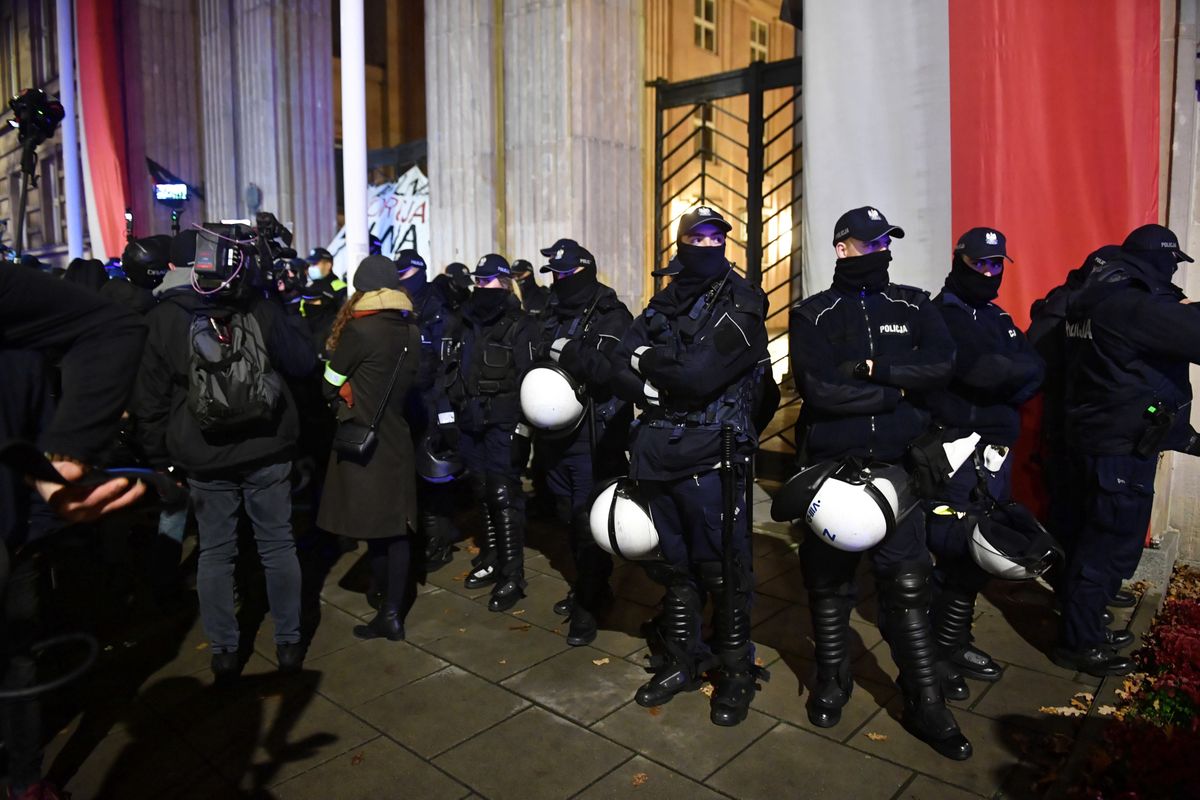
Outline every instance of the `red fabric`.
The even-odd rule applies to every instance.
[[[1127,0],[953,0],[949,4],[951,131],[952,224],[955,237],[974,226],[994,226],[1005,234],[1014,263],[1007,269],[999,301],[1022,329],[1028,327],[1030,306],[1100,245],[1121,242],[1128,231],[1141,224],[1158,221],[1159,149],[1159,3]],[[1032,456],[1040,420],[1040,404],[1032,404],[1023,412],[1023,431],[1014,453],[1014,495],[1038,512],[1045,512],[1044,491]]]
[[[76,25],[79,96],[86,143],[85,164],[89,172],[101,231],[92,231],[94,255],[102,248],[104,256],[120,255],[124,246],[124,214],[128,204],[129,191],[125,158],[125,130],[122,105],[122,85],[119,53],[112,43],[120,41],[116,27],[117,12],[113,0],[95,0],[76,4]]]

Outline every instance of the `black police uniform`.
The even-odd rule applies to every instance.
[[[345,282],[331,272],[320,279],[310,279],[309,284],[303,289],[300,307],[300,313],[304,316],[316,351],[326,360],[326,343],[336,317],[347,297],[347,287]],[[325,260],[332,261],[332,255],[323,248],[317,248],[311,251],[307,260],[310,265],[315,265]]]
[[[792,372],[803,403],[796,428],[800,465],[854,458],[894,464],[902,460],[909,445],[930,428],[930,414],[915,401],[947,384],[953,370],[954,344],[940,315],[923,290],[888,282],[889,250],[838,260],[832,287],[793,306],[789,329]],[[905,723],[913,732],[950,758],[969,758],[970,747],[947,710],[935,672],[932,637],[927,614],[931,599],[931,561],[925,542],[923,513],[911,512],[869,553],[878,588],[880,629],[891,648],[906,700]],[[836,724],[852,689],[847,641],[849,614],[856,601],[854,578],[860,554],[839,550],[806,534],[799,551],[813,619],[818,683],[807,704],[811,722],[824,728]],[[834,244],[851,237],[868,243],[886,235],[898,238],[905,234],[874,208],[864,207],[843,214],[835,227]],[[868,377],[865,361],[873,360],[874,370]]]
[[[1007,258],[1003,233],[989,228],[974,228],[959,238],[952,267],[943,289],[932,302],[944,319],[956,347],[955,367],[950,386],[927,396],[935,420],[955,438],[977,433],[981,436],[973,458],[964,463],[944,486],[936,500],[926,502],[928,546],[938,560],[934,573],[935,596],[932,608],[932,620],[944,690],[953,699],[965,699],[969,691],[960,673],[980,680],[997,681],[1002,671],[989,655],[970,644],[976,596],[989,577],[971,558],[968,547],[973,521],[964,526],[962,518],[946,511],[985,512],[991,501],[1006,503],[1011,497],[1012,459],[1008,456],[1020,433],[1020,406],[1035,395],[1044,377],[1044,363],[1006,311],[994,303],[1003,275],[986,276],[969,267],[962,257],[976,259]]]
[[[472,280],[468,268],[459,262],[451,262],[442,273],[429,282],[438,293],[446,310],[450,312],[458,312],[469,297],[471,292]]]
[[[525,528],[524,501],[520,475],[529,451],[513,442],[520,419],[519,378],[534,360],[532,351],[536,330],[533,320],[521,309],[518,299],[509,289],[476,288],[462,310],[458,348],[446,356],[444,373],[445,393],[449,406],[439,410],[439,428],[452,439],[461,430],[461,454],[471,473],[476,496],[483,506],[487,534],[485,544],[473,562],[474,568],[463,583],[471,589],[494,583],[489,608],[495,612],[509,609],[524,595],[523,549]],[[474,272],[475,278],[510,277],[510,267],[500,255],[490,254],[481,259]]]
[[[1071,480],[1083,523],[1077,542],[1069,550],[1064,586],[1062,647],[1054,652],[1056,662],[1097,675],[1127,673],[1133,663],[1110,650],[1133,642],[1128,633],[1107,631],[1101,618],[1106,603],[1136,568],[1151,513],[1157,457],[1164,449],[1200,454],[1200,443],[1186,420],[1192,397],[1187,367],[1200,361],[1200,308],[1183,302],[1183,292],[1170,281],[1179,260],[1193,260],[1180,251],[1176,236],[1163,226],[1149,225],[1134,230],[1122,245],[1122,255],[1092,270],[1081,289],[1069,296],[1066,327],[1069,370],[1066,395],[1066,441],[1071,453]]]
[[[426,263],[415,250],[401,250],[396,260],[397,271],[401,274],[411,268],[418,268],[414,275],[399,282],[412,301],[420,335],[421,356],[419,370],[406,404],[406,413],[416,448],[424,447],[423,441],[427,436],[440,441],[431,443],[440,451],[448,448],[437,433],[436,416],[443,403],[443,386],[440,379],[445,358],[456,343],[451,336],[457,327],[456,315],[447,309],[443,297],[427,279]],[[454,542],[461,538],[453,522],[454,506],[454,489],[449,485],[418,479],[419,526],[423,540],[426,571],[436,570],[451,560]]]
[[[539,335],[536,354],[554,361],[585,390],[588,403],[582,423],[566,435],[535,432],[537,454],[546,472],[546,485],[555,498],[559,520],[569,527],[569,542],[577,574],[567,603],[571,619],[567,640],[573,647],[588,644],[596,637],[597,616],[611,595],[607,583],[612,571],[612,558],[593,541],[588,517],[594,482],[626,473],[624,451],[632,407],[613,395],[610,386],[613,368],[609,355],[631,323],[632,315],[613,290],[597,280],[595,257],[582,247],[556,250],[542,271],[557,273],[545,308],[538,319]]]
[[[764,320],[768,303],[762,291],[742,277],[724,257],[724,247],[700,247],[679,242],[681,269],[635,320],[614,352],[614,391],[644,409],[630,429],[630,472],[650,510],[667,568],[658,576],[667,586],[658,631],[665,653],[652,662],[653,678],[638,691],[636,701],[643,706],[661,705],[680,691],[697,688],[700,674],[714,660],[699,634],[704,591],[714,598],[714,656],[722,674],[712,700],[711,720],[718,725],[735,725],[745,718],[757,684],[749,622],[753,588],[745,496],[746,468],[756,449],[755,408],[762,376],[769,367]],[[723,570],[722,427],[731,426],[735,435],[735,472],[733,529],[734,571],[731,585],[726,585]],[[703,206],[685,215],[678,226],[681,235],[706,222],[727,231],[730,226],[713,210]]]

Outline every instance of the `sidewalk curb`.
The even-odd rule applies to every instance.
[[[1148,586],[1132,615],[1128,628],[1139,644],[1164,604],[1174,564],[1178,558],[1180,547],[1179,532],[1169,531],[1164,534],[1161,547],[1145,551],[1133,580],[1145,580]],[[1125,678],[1121,676],[1110,676],[1103,679],[1066,760],[1057,779],[1046,795],[1047,800],[1064,800],[1070,788],[1078,785],[1087,761],[1087,756],[1100,741],[1110,719],[1097,713],[1103,705],[1115,706],[1118,701],[1117,692],[1123,685]]]

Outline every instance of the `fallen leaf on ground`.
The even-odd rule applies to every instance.
[[[714,690],[714,686],[710,683],[705,683],[700,687],[700,691],[705,695],[710,698],[713,696]]]
[[[208,648],[209,646],[208,642],[203,642],[195,646],[195,650],[198,652],[202,651]]]
[[[647,709],[648,713],[652,716],[659,716],[662,712],[661,706],[654,706]]]
[[[1070,706],[1072,707],[1086,712],[1090,708],[1092,697],[1089,693],[1078,693],[1070,700]]]
[[[458,627],[458,632],[463,633],[467,632],[466,631],[466,628],[460,627],[459,629]]]
[[[759,667],[765,666],[763,659],[760,657],[755,657],[754,664]]]
[[[351,761],[351,766],[358,766],[362,764],[365,758],[364,753],[362,752],[358,752],[352,756]]]
[[[1067,717],[1086,716],[1086,710],[1069,706],[1056,707],[1048,706],[1043,706],[1038,709],[1041,713],[1050,715]]]
[[[513,611],[512,614],[514,616],[521,616],[525,614],[527,610],[523,609],[518,609],[520,610]]]
[[[597,666],[602,666],[610,663],[610,659],[607,657],[597,659],[593,659],[592,663]]]
[[[454,576],[451,580],[458,581],[463,581],[471,572],[467,570],[458,575]]]
[[[866,737],[873,741],[886,741],[889,736],[875,732],[865,732]]]
[[[524,624],[520,625],[509,626],[510,630],[523,632],[528,631],[532,628],[530,624]]]
[[[507,664],[507,660],[505,659],[501,659],[497,662],[502,665],[506,665]]]
[[[649,779],[648,773],[638,773],[633,776],[632,783],[633,788],[639,787],[646,783]]]
[[[472,555],[477,555],[480,551],[480,547],[473,545],[468,545],[466,549],[468,553]]]
[[[1107,716],[1114,715],[1117,710],[1115,706],[1107,705],[1098,706],[1097,713],[1102,716]]]

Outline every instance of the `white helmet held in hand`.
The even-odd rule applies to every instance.
[[[525,419],[539,432],[564,435],[573,432],[581,423],[585,410],[577,382],[555,363],[539,363],[530,369],[522,380],[520,388],[520,406]]]
[[[589,521],[593,538],[601,548],[611,554],[630,560],[654,559],[658,556],[659,537],[647,508],[636,497],[636,484],[626,477],[612,479],[601,485],[590,510]]]
[[[827,462],[804,469],[785,484],[776,496],[772,505],[772,518],[778,521],[803,520],[810,531],[830,546],[850,552],[866,551],[881,542],[918,503],[911,491],[907,472],[901,466],[882,464],[863,464],[852,460],[844,463]]]
[[[993,507],[987,515],[976,519],[968,545],[972,558],[987,573],[1005,580],[1030,580],[1042,575],[1056,562],[1064,558],[1063,549],[1027,508],[1015,501]]]

